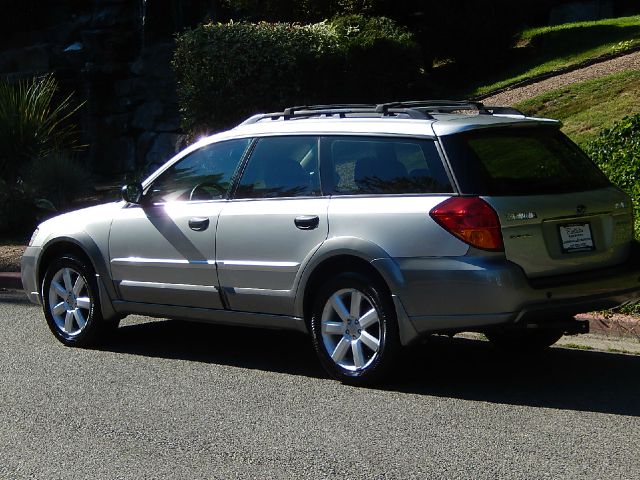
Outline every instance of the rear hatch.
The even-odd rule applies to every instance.
[[[521,267],[527,275],[532,278],[598,269],[622,263],[627,259],[633,235],[633,212],[628,196],[612,185],[587,156],[555,127],[514,127],[505,128],[492,128],[445,136],[442,141],[462,194],[479,195],[496,210],[500,219],[506,257]]]

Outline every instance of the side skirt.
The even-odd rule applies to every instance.
[[[155,304],[120,301],[114,301],[113,306],[116,312],[122,315],[136,314],[160,318],[168,318],[182,320],[196,321],[205,323],[231,325],[263,328],[293,330],[308,333],[306,325],[302,318],[289,316],[232,311],[168,305]]]

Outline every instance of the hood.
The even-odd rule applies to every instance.
[[[44,244],[49,238],[65,236],[73,237],[77,233],[84,232],[88,233],[92,236],[97,233],[108,232],[115,213],[123,207],[124,201],[119,201],[90,207],[65,213],[46,220],[39,225],[32,240],[32,246],[38,246]]]

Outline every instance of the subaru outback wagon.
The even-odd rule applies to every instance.
[[[633,236],[633,213],[629,197],[613,185],[578,147],[560,132],[558,121],[526,117],[516,110],[467,102],[423,101],[368,105],[336,105],[289,108],[281,112],[257,115],[230,130],[205,138],[175,156],[143,182],[123,187],[123,200],[61,215],[39,225],[22,260],[22,282],[31,301],[42,304],[47,324],[57,339],[69,346],[85,346],[97,341],[128,314],[236,325],[295,330],[308,333],[323,366],[332,377],[357,385],[377,381],[391,368],[401,348],[433,333],[482,332],[495,344],[526,349],[550,346],[564,334],[586,332],[589,325],[574,318],[577,313],[617,306],[639,297],[640,275]]]

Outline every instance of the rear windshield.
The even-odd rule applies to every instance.
[[[610,184],[607,178],[582,151],[556,128],[518,128],[517,129],[483,130],[442,137],[442,141],[461,189],[463,193],[486,195],[529,195],[585,191],[605,187]]]

